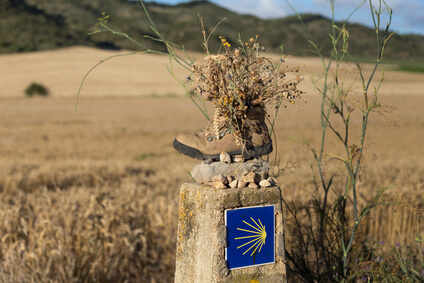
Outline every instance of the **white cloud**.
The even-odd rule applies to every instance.
[[[280,0],[234,0],[230,1],[226,0],[215,0],[213,2],[221,6],[238,13],[254,15],[258,17],[267,19],[272,18],[277,18],[287,16],[291,12],[285,2]]]
[[[394,10],[391,29],[397,30],[401,33],[415,32],[414,33],[424,34],[424,0],[385,0],[386,4]],[[265,19],[284,17],[293,13],[291,9],[285,2],[285,0],[210,0],[221,6],[238,13],[254,15],[260,18]],[[331,17],[330,0],[288,0],[299,13],[313,13]],[[361,4],[364,0],[335,0],[335,8],[336,20],[345,20],[349,16],[351,12]],[[359,10],[354,13],[350,21],[368,26],[372,26],[372,21],[369,8],[369,1],[367,0]],[[387,13],[384,13],[382,19],[382,29],[388,21]],[[380,0],[372,0],[373,5],[378,8]],[[163,0],[166,1],[179,1],[177,0]],[[383,8],[384,10],[384,4],[382,3]]]
[[[412,32],[422,34],[424,33],[424,1],[420,0],[385,0],[385,2],[389,7],[393,9],[393,15],[391,29],[393,30],[397,30],[401,33],[407,33]],[[335,10],[336,20],[345,20],[354,9],[355,9],[363,2],[364,2],[360,9],[355,12],[349,20],[353,22],[368,26],[372,26],[372,21],[369,4],[369,1],[357,0],[335,0]],[[331,18],[331,11],[329,3],[329,0],[291,0],[291,2],[299,12],[317,13]],[[380,28],[384,28],[389,19],[388,13],[385,11],[382,15]],[[371,0],[374,7],[378,8],[380,4],[380,0]],[[385,8],[383,1],[381,1],[383,11]]]
[[[369,5],[369,1],[367,0],[336,0],[335,2],[335,6],[338,7],[350,7],[355,8],[362,4],[366,6],[367,8]],[[312,0],[313,3],[319,5],[327,4],[328,5],[330,1],[328,0]],[[386,4],[390,5],[389,6],[393,3],[402,3],[402,0],[385,0]],[[378,6],[380,2],[380,0],[372,0],[372,2],[374,6]],[[383,1],[381,1],[381,2],[384,7]]]

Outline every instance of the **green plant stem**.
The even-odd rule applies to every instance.
[[[82,88],[89,74],[96,68],[100,65],[109,60],[114,58],[139,54],[149,53],[150,51],[151,50],[147,50],[145,51],[133,52],[129,53],[121,54],[110,56],[102,60],[92,67],[89,70],[84,76],[81,82],[77,93],[77,97],[76,101],[75,110],[76,112],[78,105],[80,96]]]
[[[78,91],[76,100],[75,111],[77,110],[82,87],[90,73],[101,64],[113,58],[124,56],[139,54],[151,53],[155,54],[168,55],[170,63],[167,69],[171,74],[184,89],[187,95],[208,121],[209,117],[204,99],[198,98],[199,102],[196,101],[186,87],[183,81],[177,78],[173,70],[173,61],[174,61],[187,70],[191,72],[191,66],[193,65],[194,61],[188,54],[184,48],[166,40],[164,38],[160,33],[150,16],[144,4],[143,0],[139,0],[151,26],[151,28],[157,37],[157,38],[151,36],[145,35],[142,37],[155,41],[163,43],[166,47],[167,52],[163,52],[150,49],[143,44],[135,40],[127,34],[117,31],[107,26],[107,21],[100,21],[99,24],[101,28],[89,34],[94,34],[104,32],[109,32],[115,35],[124,37],[145,50],[142,51],[134,52],[124,54],[114,55],[106,58],[95,65],[87,72],[83,78]],[[180,50],[186,57],[185,59],[176,52],[176,48]]]
[[[333,48],[327,63],[314,41],[310,32],[298,13],[294,11],[304,27],[309,39],[308,41],[314,50],[320,57],[324,72],[322,87],[318,86],[314,80],[312,82],[322,97],[320,114],[321,130],[321,142],[318,151],[312,150],[318,172],[317,173],[319,181],[323,190],[323,199],[318,198],[319,208],[319,214],[320,242],[323,258],[327,266],[323,239],[327,228],[334,224],[330,219],[327,208],[328,196],[332,183],[334,175],[329,178],[324,174],[324,158],[326,154],[327,130],[335,134],[339,141],[343,144],[346,158],[335,157],[344,163],[346,170],[346,183],[343,196],[339,201],[341,206],[339,228],[342,253],[342,264],[343,278],[347,278],[349,266],[349,255],[352,249],[360,223],[373,207],[377,204],[377,200],[385,190],[380,191],[372,201],[368,203],[359,213],[357,191],[357,182],[362,162],[366,135],[370,112],[377,106],[377,94],[382,81],[374,93],[373,101],[369,99],[368,91],[372,81],[379,66],[385,47],[390,36],[388,31],[391,21],[391,9],[386,7],[390,15],[390,19],[388,23],[382,41],[379,32],[382,10],[381,0],[378,10],[373,7],[371,0],[369,0],[372,17],[376,32],[377,59],[371,74],[366,80],[360,65],[356,63],[362,84],[364,103],[361,107],[362,115],[362,123],[360,140],[357,146],[349,142],[349,130],[351,109],[346,105],[346,95],[351,91],[354,81],[344,93],[339,84],[339,69],[346,56],[353,59],[348,52],[348,41],[349,35],[345,28],[345,24],[340,28],[335,25],[334,16],[334,0],[330,0],[332,15],[332,24],[330,37]],[[350,195],[352,196],[353,225],[349,228],[343,219],[346,212],[346,206]],[[333,124],[332,109],[337,113],[344,125],[344,136]],[[330,89],[329,73],[334,60],[335,62],[334,88]],[[349,16],[350,17],[358,9],[368,0],[364,0]],[[340,55],[337,47],[341,40],[343,48]],[[292,10],[295,9],[288,3]],[[333,95],[328,95],[331,90]]]

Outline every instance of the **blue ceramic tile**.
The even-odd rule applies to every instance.
[[[275,221],[274,206],[259,206],[257,207],[249,207],[230,210],[226,210],[225,215],[225,220],[227,228],[227,238],[226,259],[230,269],[240,268],[266,264],[275,263]]]

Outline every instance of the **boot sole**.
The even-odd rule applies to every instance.
[[[243,149],[245,150],[240,149],[232,152],[229,152],[230,156],[239,155],[243,155],[243,158],[246,160],[257,158],[270,153],[273,151],[272,142],[271,140],[270,142],[261,146],[251,148]],[[194,148],[185,145],[180,143],[176,138],[173,143],[173,147],[179,152],[187,156],[201,160],[207,160],[209,159],[217,162],[220,158],[220,154],[212,155],[205,155],[198,150]]]

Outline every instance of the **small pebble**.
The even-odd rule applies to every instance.
[[[229,187],[232,188],[237,188],[239,184],[239,181],[237,180],[233,180],[233,181],[229,183]]]
[[[221,182],[225,184],[227,184],[228,180],[227,177],[226,177],[223,175],[217,175],[212,178],[212,182]]]
[[[222,182],[218,181],[214,181],[214,187],[217,189],[224,189],[228,187]]]
[[[238,181],[237,189],[238,188],[244,188],[246,185],[246,183],[242,181]]]
[[[246,183],[259,183],[260,179],[260,177],[257,173],[253,172],[250,172],[246,174],[242,177],[242,181]]]
[[[248,186],[250,188],[258,189],[260,187],[255,183],[249,183]]]
[[[227,176],[228,183],[230,183],[236,179],[232,176]]]
[[[230,164],[231,162],[231,156],[226,152],[222,152],[220,155],[220,161],[223,162]]]
[[[262,187],[270,187],[272,185],[270,181],[268,180],[263,180],[259,182],[259,185]]]
[[[244,162],[244,159],[242,155],[234,155],[233,158],[233,162],[237,163],[241,163]]]

